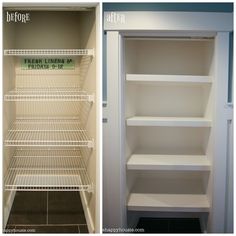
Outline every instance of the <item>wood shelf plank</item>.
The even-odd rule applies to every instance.
[[[211,76],[193,75],[167,75],[149,74],[126,74],[126,81],[133,82],[153,82],[172,83],[193,83],[208,84],[212,83],[212,78]]]
[[[208,212],[210,207],[209,202],[205,194],[159,194],[153,193],[155,194],[149,193],[131,193],[129,197],[127,206],[128,210],[135,211],[151,211],[174,212]]]
[[[207,159],[205,155],[160,155],[140,154],[132,154],[127,163],[127,169],[130,170],[167,170],[188,171],[210,171],[210,163],[208,159]]]
[[[127,126],[158,126],[177,127],[211,127],[211,120],[206,118],[198,117],[161,117],[143,116],[134,116],[126,119]]]

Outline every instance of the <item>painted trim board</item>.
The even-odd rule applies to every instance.
[[[84,191],[80,191],[80,196],[84,212],[85,218],[86,218],[86,222],[88,227],[89,233],[94,233],[95,231],[94,223],[90,211],[86,197],[85,193]]]
[[[9,216],[10,216],[11,209],[13,204],[16,192],[17,191],[11,191],[8,198],[7,203],[4,208],[4,212],[3,225],[3,230],[6,229],[7,224]]]

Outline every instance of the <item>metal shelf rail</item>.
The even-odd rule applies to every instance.
[[[52,55],[59,56],[94,56],[94,49],[7,49],[5,50],[4,51],[4,55],[7,56],[54,56]]]
[[[33,101],[73,101],[90,102],[94,102],[94,95],[87,94],[87,92],[83,91],[82,91],[78,88],[18,88],[8,92],[4,97],[5,102],[6,101],[24,101],[28,102]]]

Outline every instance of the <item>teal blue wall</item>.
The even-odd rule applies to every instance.
[[[103,12],[106,11],[178,11],[201,12],[233,12],[233,1],[228,3],[103,3]],[[103,101],[107,101],[107,86],[106,63],[106,33],[104,30],[103,39]],[[233,32],[230,37],[230,55],[229,72],[229,76],[228,80],[229,82],[228,91],[229,89],[228,97],[228,101],[232,103],[232,90],[233,80],[232,76],[233,64]]]
[[[104,3],[103,6],[103,11],[185,11],[204,12],[233,12],[233,3]]]
[[[233,32],[230,33],[229,46],[229,69],[228,86],[228,102],[232,103],[233,101],[233,43],[234,39],[233,41],[234,36]]]

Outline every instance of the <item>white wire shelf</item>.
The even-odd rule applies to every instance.
[[[92,187],[91,183],[82,181],[86,178],[85,176],[87,175],[85,171],[73,170],[26,170],[22,169],[18,170],[14,169],[13,170],[9,170],[5,181],[5,190],[8,191],[66,191],[85,191],[92,192]]]
[[[86,170],[86,167],[82,157],[79,149],[74,150],[72,149],[19,149],[21,150],[16,150],[12,158],[10,163],[11,169],[21,170],[25,169],[36,170]]]
[[[81,92],[79,88],[18,88],[8,92],[9,93],[4,96],[4,101],[73,101],[90,102],[94,102],[94,95],[90,95],[86,92],[82,90]]]
[[[94,56],[94,49],[6,49],[8,50],[4,50],[4,55],[7,56],[55,56]]]
[[[86,129],[81,128],[80,124],[78,120],[65,120],[53,119],[49,120],[45,119],[17,119],[8,131],[7,135],[5,139],[5,146],[20,146],[24,147],[31,146],[62,147],[84,147],[93,148],[93,140],[89,139],[86,133]]]
[[[16,150],[11,160],[5,180],[5,190],[12,191],[56,191],[86,191],[90,192],[93,191],[93,186],[87,173],[85,164],[79,150],[72,150],[68,149],[60,150],[52,150],[36,149],[34,150],[25,149],[21,150]]]

